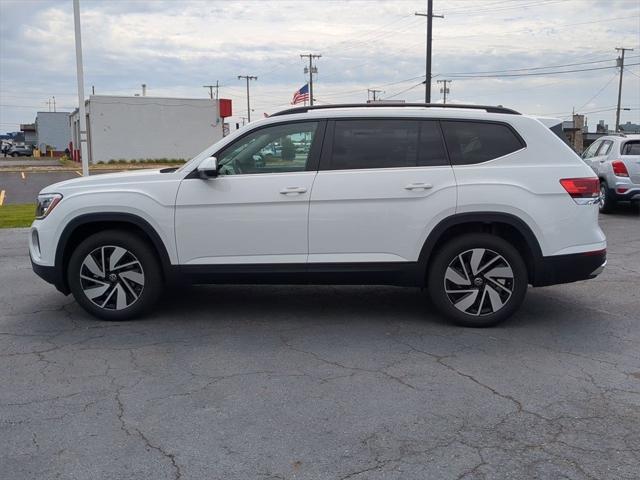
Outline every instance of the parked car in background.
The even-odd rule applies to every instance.
[[[594,171],[600,180],[600,191],[599,208],[601,213],[610,213],[619,201],[630,201],[640,205],[640,135],[611,135],[599,138],[583,153],[582,158]]]
[[[13,157],[24,156],[28,157],[33,155],[33,147],[28,145],[14,145],[8,150],[7,154]]]

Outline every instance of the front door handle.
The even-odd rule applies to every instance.
[[[280,190],[280,194],[286,195],[295,194],[302,194],[307,192],[307,189],[302,187],[286,187]]]
[[[403,187],[407,190],[432,189],[433,185],[427,183],[423,183],[418,182],[414,183],[411,183]]]

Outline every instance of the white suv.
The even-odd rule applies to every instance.
[[[427,287],[437,309],[458,323],[471,326],[490,326],[510,316],[523,301],[528,285],[539,286],[589,279],[601,272],[606,258],[606,239],[598,224],[598,177],[551,129],[561,121],[530,117],[506,108],[456,105],[381,105],[351,105],[293,108],[256,122],[223,139],[181,167],[101,175],[67,181],[46,187],[38,197],[37,217],[30,230],[30,254],[35,272],[66,294],[71,293],[88,312],[103,319],[121,320],[140,315],[156,302],[165,284],[186,283],[370,284]]]

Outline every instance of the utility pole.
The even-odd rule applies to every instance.
[[[431,71],[432,63],[432,20],[434,17],[439,18],[444,18],[444,15],[433,15],[433,0],[427,0],[427,13],[414,12],[416,16],[422,16],[427,17],[426,38],[426,68],[425,91],[425,103],[431,103],[431,83],[432,75]]]
[[[317,67],[313,67],[313,59],[321,58],[322,55],[314,54],[308,53],[310,54],[301,54],[300,58],[309,58],[309,66],[304,68],[304,73],[309,73],[309,96],[310,104],[312,107],[314,103],[313,86],[313,75],[318,73]]]
[[[242,75],[238,75],[238,79],[246,79],[247,104],[247,122],[249,123],[251,122],[250,97],[250,93],[249,84],[250,80],[257,80],[257,76]]]
[[[92,85],[92,95],[95,95],[95,86]]]
[[[88,161],[87,130],[85,110],[83,70],[82,54],[81,35],[79,0],[73,0],[74,12],[75,42],[77,74],[78,96],[79,134],[79,140],[81,153],[82,169],[83,176],[89,176]]]
[[[219,82],[217,79],[215,85],[204,85],[203,88],[208,88],[209,90],[210,95],[210,99],[214,99],[213,90],[215,87],[215,98],[217,101],[218,97],[219,86]]]
[[[447,95],[449,92],[449,88],[447,87],[447,83],[451,84],[452,80],[446,79],[442,79],[444,80],[437,80],[437,83],[443,83],[443,88],[440,89],[440,93],[443,93],[444,97],[443,98],[443,103],[446,104]]]
[[[618,94],[616,114],[616,118],[615,131],[618,132],[619,130],[620,120],[621,100],[621,96],[623,75],[624,65],[625,51],[634,51],[630,48],[616,47],[615,50],[617,51],[621,51],[621,57],[618,57],[617,61],[617,65],[620,69],[619,85]]]
[[[370,94],[372,94],[373,100],[374,103],[377,99],[376,100],[376,95],[377,93],[381,93],[383,92],[382,90],[372,89],[367,89],[367,93],[368,101],[370,100]]]
[[[53,98],[53,111],[56,112],[56,103],[55,96],[51,97]]]

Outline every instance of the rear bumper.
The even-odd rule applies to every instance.
[[[532,282],[533,286],[544,286],[558,284],[567,283],[594,278],[602,272],[606,264],[606,250],[599,250],[599,251],[553,256],[543,257],[535,267],[535,277]]]
[[[636,186],[632,188],[628,188],[627,186],[617,186],[615,190],[612,191],[616,199],[620,201],[640,201],[640,187]],[[620,188],[625,189],[624,193],[620,193],[619,190]]]

